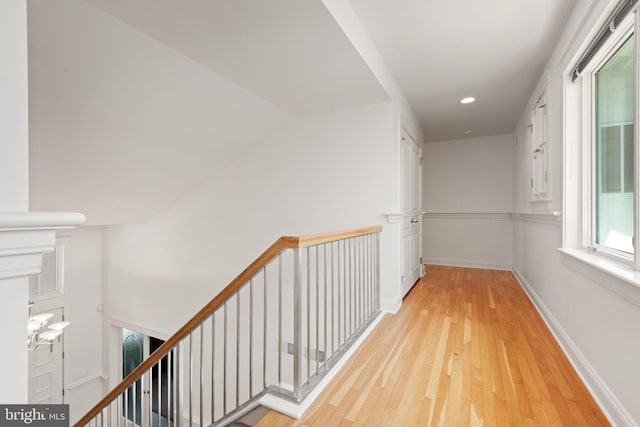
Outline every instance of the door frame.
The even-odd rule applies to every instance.
[[[143,360],[149,356],[150,344],[150,337],[154,337],[166,341],[170,336],[170,334],[132,323],[110,318],[108,320],[108,351],[109,357],[108,361],[109,377],[109,389],[113,388],[123,380],[122,373],[122,366],[123,362],[122,357],[123,352],[122,343],[123,329],[126,329],[137,332],[143,335]],[[141,415],[146,416],[150,411],[143,405],[152,403],[143,400]],[[125,426],[135,427],[138,425],[129,420],[122,419]],[[142,385],[143,390],[148,389],[150,385],[146,383]],[[144,382],[151,381],[148,377]],[[180,400],[184,397],[180,393]],[[180,365],[177,369],[183,369]],[[143,420],[141,425],[145,425]]]

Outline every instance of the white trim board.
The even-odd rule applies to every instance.
[[[433,211],[431,212],[423,212],[421,216],[425,219],[465,219],[488,220],[517,220],[524,221],[547,224],[557,226],[561,226],[562,212],[479,212],[469,211],[465,212],[459,211],[445,211],[437,212]]]
[[[510,220],[512,215],[508,212],[423,212],[423,218],[428,219],[493,219]]]
[[[91,383],[99,381],[103,381],[107,379],[107,376],[101,372],[96,371],[88,375],[82,377],[73,381],[73,382],[64,388],[71,391],[77,388],[79,388]]]
[[[562,225],[562,214],[559,212],[550,212],[542,213],[538,212],[534,213],[530,212],[515,212],[511,214],[512,219],[517,220],[545,224],[549,225],[558,226],[558,227]]]
[[[562,256],[562,262],[571,269],[589,278],[599,285],[637,306],[640,306],[640,272],[635,271],[626,266],[617,265],[616,263],[597,255],[581,250],[574,249],[558,248],[557,250]]]
[[[109,316],[104,316],[108,326],[113,326],[119,328],[123,328],[138,332],[148,336],[167,341],[175,332],[171,333],[150,327],[151,326],[136,323],[132,323],[115,317]]]
[[[402,306],[402,297],[399,297],[395,299],[388,299],[380,298],[380,309],[384,312],[392,314],[396,314]]]
[[[382,214],[386,217],[388,223],[391,224],[395,224],[400,222],[402,218],[402,213],[400,212],[386,212]]]
[[[450,266],[468,268],[484,269],[497,270],[512,271],[512,266],[505,264],[496,264],[485,262],[480,261],[440,258],[427,258],[423,259],[423,264],[431,265]],[[428,272],[428,266],[427,269]]]
[[[5,231],[44,230],[49,230],[71,228],[81,225],[87,220],[83,214],[71,212],[0,212],[0,230]]]
[[[617,426],[639,427],[615,396],[568,335],[546,305],[520,272],[514,267],[512,271],[518,281],[560,346],[565,355],[612,425]]]

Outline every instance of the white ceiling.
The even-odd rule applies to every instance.
[[[329,112],[382,101],[389,98],[320,0],[270,0],[266,1],[242,0],[85,0],[90,3],[204,66],[238,84],[294,115],[305,115]]]
[[[231,0],[63,0],[32,0],[28,1],[30,144],[30,210],[70,210],[86,213],[89,224],[131,223],[148,219],[250,149],[300,116],[325,112],[387,100],[388,96],[319,0],[271,0],[267,2]]]
[[[512,132],[547,62],[574,5],[577,0],[406,0],[400,1],[378,0],[349,0],[354,9],[418,117],[424,132],[425,141],[434,141],[465,138],[464,130],[471,130],[474,136],[508,133]],[[462,105],[458,101],[465,96],[477,97],[475,104]]]

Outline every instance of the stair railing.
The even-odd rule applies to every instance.
[[[226,425],[268,393],[296,402],[303,400],[329,371],[380,312],[379,237],[382,226],[299,237],[282,236],[160,347],[136,368],[74,425],[79,426],[128,426],[179,427],[185,423],[189,425]]]

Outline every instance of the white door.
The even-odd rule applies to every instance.
[[[420,277],[422,272],[421,257],[421,203],[420,196],[421,168],[420,163],[421,151],[419,145],[410,134],[403,127],[401,139],[401,186],[402,238],[401,247],[402,281],[401,291],[403,296],[407,293]]]
[[[53,340],[53,346],[47,345],[42,345],[35,350],[29,351],[29,403],[34,404],[57,404],[64,403],[63,382],[63,335]],[[58,308],[53,310],[45,310],[55,315],[48,321],[51,323],[63,320],[63,308]],[[36,310],[32,314],[39,314]]]

